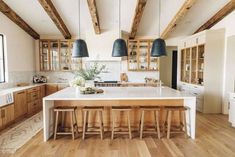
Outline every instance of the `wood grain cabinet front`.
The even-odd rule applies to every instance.
[[[46,96],[47,96],[54,93],[58,91],[58,85],[56,84],[47,84],[46,87]]]
[[[17,119],[27,114],[28,109],[27,106],[27,94],[25,90],[21,91],[19,91],[14,93],[14,102],[15,108],[14,106],[15,115],[15,119]]]
[[[10,124],[14,121],[14,104],[10,104],[10,105],[5,106],[1,108],[0,109],[0,129],[2,129],[9,125]]]

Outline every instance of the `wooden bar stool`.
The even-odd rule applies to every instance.
[[[130,117],[130,111],[133,109],[129,106],[122,107],[120,106],[113,106],[111,110],[112,114],[112,128],[111,139],[115,138],[114,137],[114,133],[121,134],[129,134],[129,137],[131,140],[132,136],[131,130]],[[128,127],[128,131],[115,131],[115,129],[122,129],[122,127],[115,127],[115,116],[116,112],[126,112],[127,116]]]
[[[187,132],[186,115],[186,111],[190,109],[189,108],[184,106],[173,106],[171,107],[165,107],[164,110],[166,110],[166,116],[164,120],[164,124],[163,129],[164,127],[164,134],[165,132],[165,127],[167,130],[167,136],[168,140],[170,138],[170,134],[173,133],[185,133],[185,136],[187,139],[188,135],[187,137]],[[177,111],[178,113],[179,111],[179,114],[180,126],[179,126],[175,129],[173,130],[171,127],[172,114]]]
[[[161,138],[160,131],[159,123],[159,119],[160,107],[154,106],[140,106],[141,115],[140,120],[140,139],[142,139],[143,133],[157,133],[159,139]],[[155,123],[154,125],[155,129],[153,130],[148,130],[144,131],[144,119],[146,110],[148,112],[152,112],[154,113],[154,117]]]
[[[55,125],[54,130],[54,140],[56,140],[56,136],[59,135],[72,135],[72,139],[74,140],[74,128],[76,128],[76,132],[78,133],[78,131],[77,120],[75,111],[77,107],[64,106],[62,107],[58,107],[54,108],[54,112],[56,113]],[[71,132],[67,132],[63,131],[58,132],[58,125],[59,113],[62,113],[62,117],[65,113],[70,113],[71,123]],[[66,128],[62,127],[60,128],[59,129],[59,130],[64,129]],[[62,125],[63,127],[63,124]]]
[[[82,109],[84,114],[84,118],[83,131],[83,140],[85,139],[85,135],[88,134],[100,134],[102,140],[103,138],[104,131],[103,122],[103,115],[104,107],[100,106],[94,107],[87,107],[89,106],[85,107]],[[88,131],[88,129],[93,129],[97,129],[97,127],[90,127],[88,128],[88,124],[89,112],[90,112],[93,111],[97,113],[98,113],[99,118],[100,122],[99,131]]]

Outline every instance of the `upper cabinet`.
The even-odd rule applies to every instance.
[[[131,71],[159,71],[159,58],[153,57],[150,56],[151,49],[152,45],[152,40],[144,39],[142,40],[128,40],[128,70]]]
[[[82,66],[82,60],[79,58],[72,58],[72,52],[73,40],[40,40],[40,71],[68,71],[79,70]]]

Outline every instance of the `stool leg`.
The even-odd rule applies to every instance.
[[[72,132],[71,130],[72,134],[72,138],[74,141],[74,125],[73,112],[70,112],[71,122],[71,128]]]
[[[83,129],[83,133],[82,138],[84,141],[85,137],[86,130],[87,124],[86,126],[87,122],[87,111],[84,111],[84,118]]]
[[[58,119],[59,113],[60,112],[56,111],[56,117],[55,122],[54,135],[54,140],[56,140],[57,131],[58,123]]]
[[[142,109],[141,116],[141,120],[140,133],[140,139],[142,139],[143,134],[144,120],[144,115],[145,111],[143,110]]]
[[[158,136],[159,140],[161,137],[160,133],[159,120],[159,112],[157,109],[155,112],[154,110],[155,118],[155,123],[156,129]]]
[[[76,132],[78,135],[79,133],[78,128],[77,119],[75,111],[73,111],[73,115],[75,120]]]
[[[102,111],[98,111],[99,115],[100,123],[100,134],[102,140],[103,138],[103,132],[102,119]]]
[[[115,127],[114,124],[115,126],[115,122],[114,119],[115,121],[114,111],[111,111],[112,117],[112,130],[111,137],[112,141],[114,137],[114,131]]]
[[[128,123],[129,133],[129,138],[132,139],[131,129],[130,118],[130,111],[128,111],[127,114]]]
[[[184,123],[184,127],[185,135],[186,139],[188,137],[187,133],[187,129],[186,116],[186,111],[183,111]]]
[[[166,111],[166,113],[163,123],[163,129],[162,127],[163,131],[164,136],[166,132],[165,128],[166,129],[167,120],[168,116],[168,111]]]
[[[167,124],[168,122],[167,127],[167,137],[169,140],[170,136],[171,124],[171,121],[172,111],[167,111],[169,112],[168,115]]]

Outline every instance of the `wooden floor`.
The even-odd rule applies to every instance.
[[[149,136],[142,139],[144,140],[139,140],[136,136],[134,139],[130,140],[127,138],[120,137],[115,139],[111,144],[110,140],[110,136],[106,134],[106,138],[104,140],[100,140],[98,136],[86,139],[85,141],[81,141],[81,137],[75,140],[74,141],[67,137],[61,138],[55,141],[51,140],[45,143],[43,140],[42,131],[38,134],[31,140],[14,154],[12,155],[0,155],[2,157],[151,157],[179,157],[183,156],[188,157],[235,157],[235,129],[230,127],[227,116],[221,115],[209,115],[197,114],[197,119],[196,140],[189,139],[185,139],[184,136],[177,135],[169,140],[165,138],[159,140],[153,136]]]

